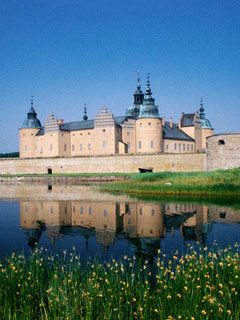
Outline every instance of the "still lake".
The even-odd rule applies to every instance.
[[[103,261],[113,257],[120,260],[124,255],[141,257],[152,260],[156,255],[159,248],[165,255],[171,255],[177,250],[181,253],[185,252],[187,245],[199,242],[206,246],[211,247],[214,242],[223,247],[240,243],[240,212],[239,205],[224,206],[215,204],[188,201],[160,200],[141,200],[125,195],[114,195],[106,193],[100,193],[97,186],[87,185],[72,186],[66,185],[20,184],[10,185],[0,185],[0,259],[14,252],[29,255],[36,245],[45,248],[54,253],[59,253],[64,250],[71,251],[74,246],[83,260],[97,257]]]

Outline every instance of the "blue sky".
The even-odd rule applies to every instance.
[[[159,107],[160,115],[168,118],[172,115],[176,122],[181,112],[195,112],[199,107],[200,97],[203,97],[206,113],[217,133],[240,130],[240,2],[232,0],[147,0],[94,0],[90,1],[76,0],[0,0],[0,117],[1,121],[0,142],[0,152],[18,151],[18,132],[29,108],[31,95],[33,95],[35,108],[43,125],[50,112],[66,121],[82,120],[84,103],[86,103],[89,117],[93,118],[104,104],[116,115],[123,115],[126,109],[133,101],[132,95],[136,87],[136,79],[138,69],[141,76],[142,87],[145,91],[146,75],[150,73],[153,95]]]

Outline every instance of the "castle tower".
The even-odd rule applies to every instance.
[[[137,89],[134,94],[134,100],[133,105],[128,108],[126,112],[126,115],[134,118],[137,118],[139,114],[140,106],[142,105],[144,97],[144,95],[141,89],[140,80],[140,78],[138,74],[137,85]]]
[[[203,106],[203,102],[201,97],[200,109],[199,110],[199,115],[201,123],[202,131],[202,150],[206,150],[206,138],[214,134],[214,130],[210,122],[205,116],[205,110]]]
[[[41,127],[41,123],[39,119],[37,119],[37,114],[33,106],[33,97],[31,97],[31,106],[27,114],[27,118],[24,121],[22,126],[19,130],[19,146],[20,158],[28,158],[35,157],[36,144],[35,137]]]
[[[147,87],[143,101],[142,105],[140,106],[139,115],[136,121],[136,149],[137,153],[157,153],[162,152],[163,139],[162,130],[162,120],[159,115],[158,107],[155,103],[155,99],[152,96],[150,85],[149,74],[148,76],[147,83]]]

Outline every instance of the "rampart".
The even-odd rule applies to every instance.
[[[207,170],[226,169],[237,167],[240,167],[240,133],[230,133],[228,134],[217,134],[207,138],[207,157],[206,161],[207,165]]]
[[[23,159],[4,159],[0,160],[0,174],[42,174],[50,172],[55,173],[123,173],[138,172],[138,168],[147,167],[152,167],[154,171],[173,171],[177,172],[198,171],[206,171],[206,154],[202,153],[187,153],[185,154],[161,154],[123,155],[88,157],[56,158],[45,158]]]

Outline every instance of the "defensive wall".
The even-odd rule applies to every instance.
[[[240,167],[240,133],[230,133],[228,134],[216,134],[211,136],[206,139],[207,143],[207,159],[206,157],[207,170],[226,169]]]
[[[198,171],[206,171],[206,153],[187,153],[185,154],[152,154],[130,155],[99,156],[89,157],[56,158],[44,158],[22,159],[17,158],[15,159],[0,159],[0,174],[45,174],[52,170],[52,173],[123,173],[138,172],[138,168],[147,167],[152,167],[154,172],[163,171],[173,171],[177,172]]]

